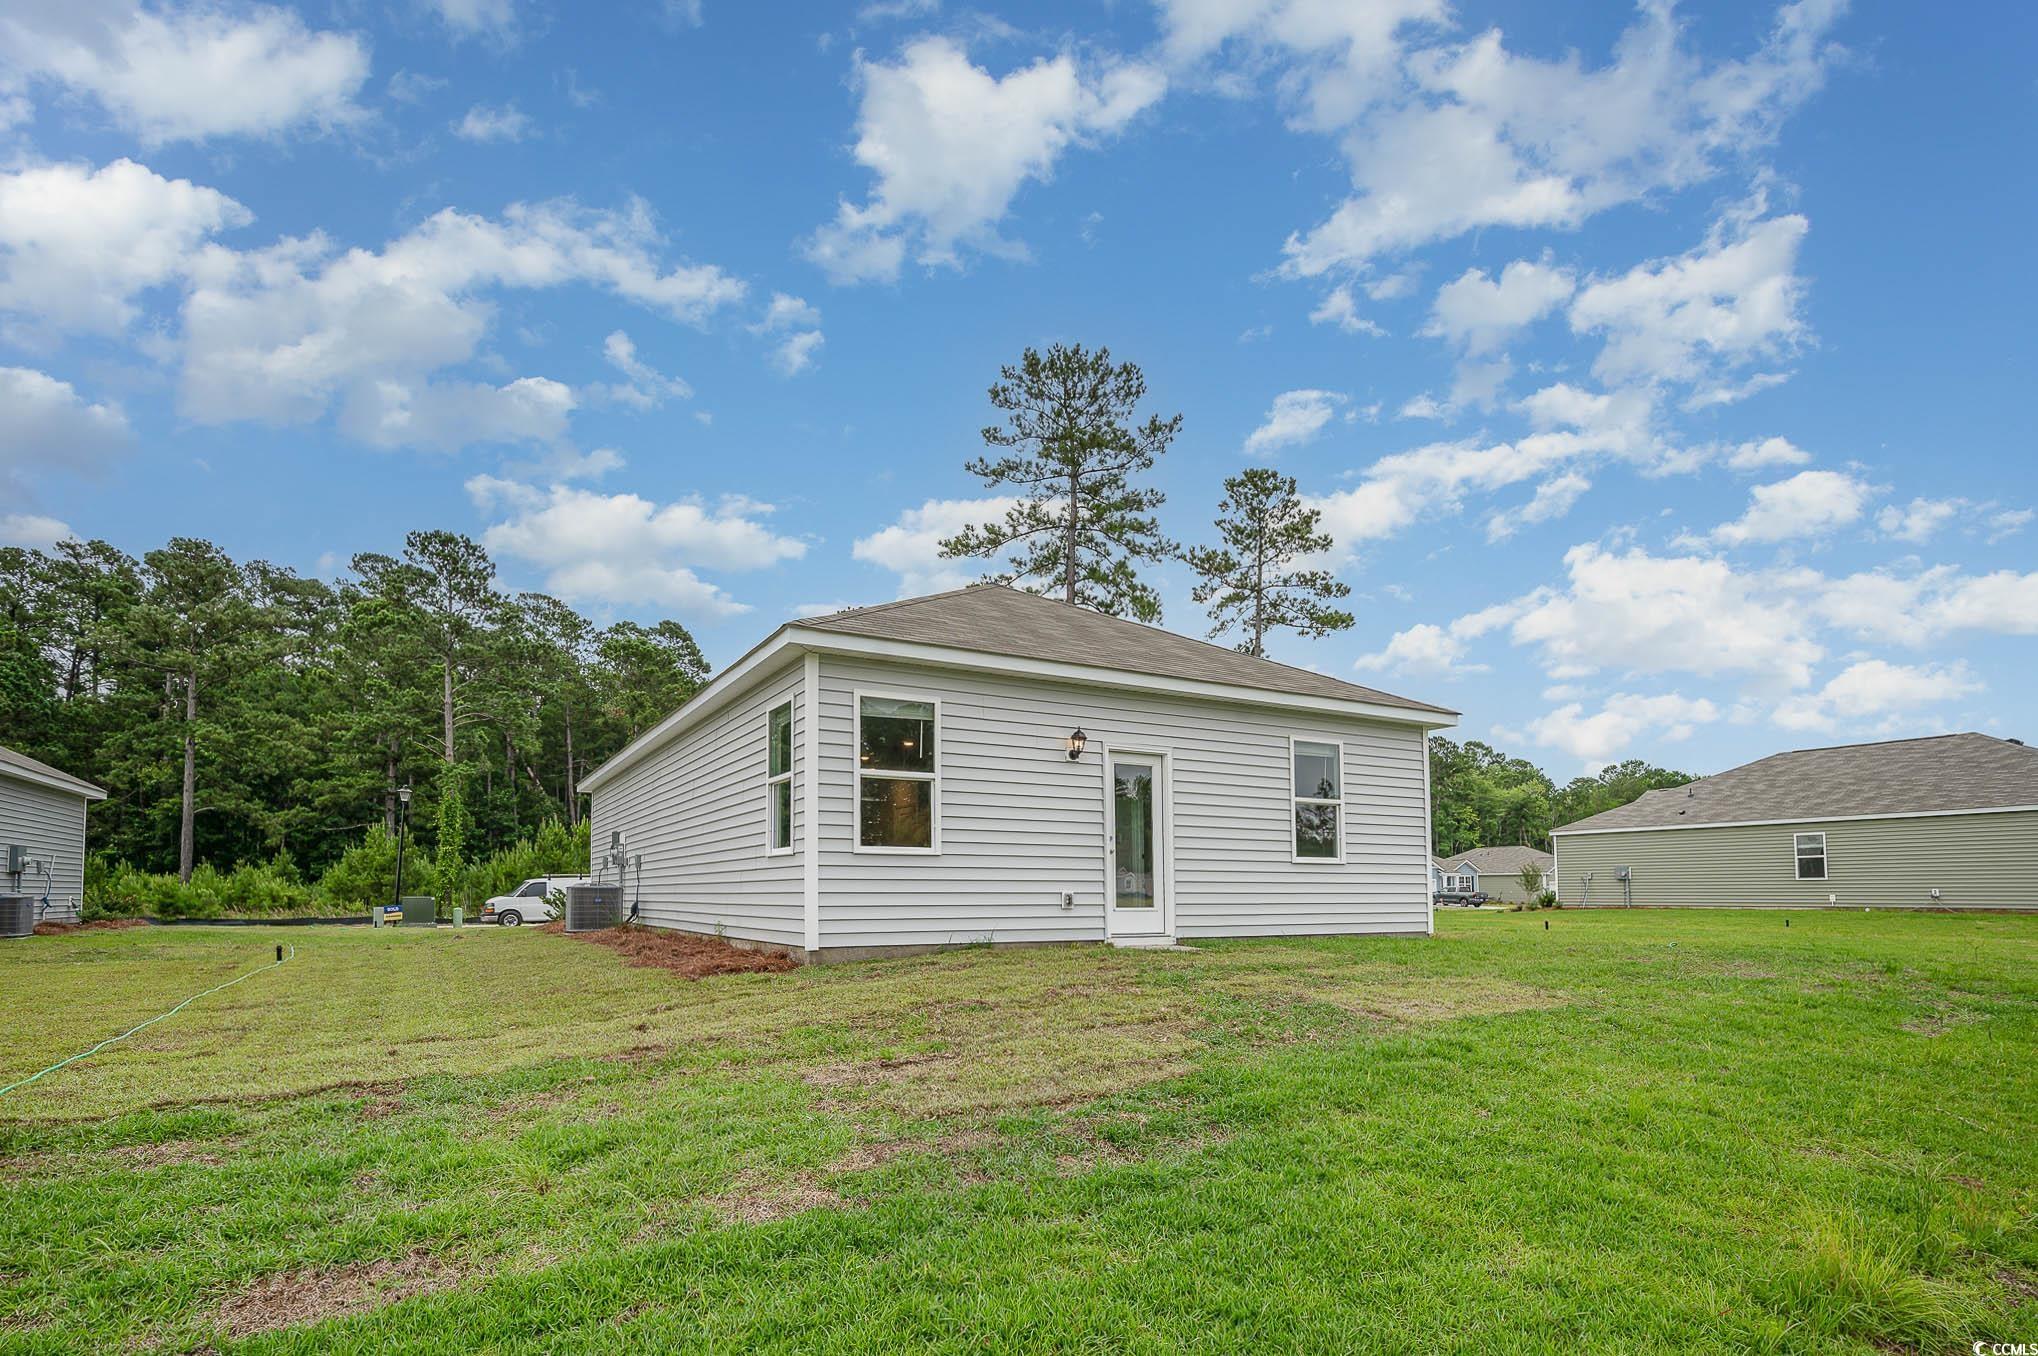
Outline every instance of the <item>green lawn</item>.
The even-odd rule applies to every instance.
[[[1441,916],[1438,938],[1225,943],[1188,952],[990,951],[689,983],[562,937],[499,931],[290,930],[296,958],[0,1101],[0,1349],[442,1350],[1631,1351],[1966,1351],[1974,1341],[2038,1341],[2038,918],[1873,914],[1557,913]],[[101,932],[0,943],[0,1086],[272,957],[275,931],[222,928]]]

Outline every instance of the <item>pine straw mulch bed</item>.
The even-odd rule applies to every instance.
[[[717,938],[637,925],[625,925],[593,932],[566,934],[562,920],[543,925],[541,931],[607,947],[633,966],[662,968],[694,980],[722,974],[783,972],[798,969],[798,962],[784,952],[743,949]]]
[[[150,926],[146,919],[103,919],[78,923],[59,923],[43,922],[35,924],[33,931],[35,936],[59,936],[78,932],[125,929]]]

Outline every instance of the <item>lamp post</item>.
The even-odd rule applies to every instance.
[[[412,796],[412,788],[406,784],[399,788],[397,794],[400,805],[399,822],[399,839],[396,863],[395,888],[395,904],[400,913],[402,902],[402,888],[405,841],[409,806]]]

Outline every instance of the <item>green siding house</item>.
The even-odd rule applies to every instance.
[[[2038,909],[2038,753],[2017,740],[1962,734],[1781,753],[1681,787],[1652,791],[1624,806],[1554,830],[1556,889],[1567,906]]]

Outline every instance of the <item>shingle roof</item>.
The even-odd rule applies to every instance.
[[[1509,845],[1479,848],[1435,858],[1441,867],[1448,869],[1469,863],[1477,874],[1517,875],[1524,866],[1534,865],[1547,873],[1555,867],[1553,855],[1524,846]]]
[[[18,775],[25,774],[28,780],[58,784],[90,799],[103,799],[106,793],[100,788],[44,763],[0,745],[0,776],[11,772]]]
[[[794,624],[802,628],[1187,679],[1299,695],[1368,703],[1455,716],[1457,712],[1240,652],[1005,586],[977,585],[968,588],[807,619]]]
[[[1559,828],[1564,833],[1633,828],[1682,827],[1755,821],[1781,821],[2038,806],[2038,751],[2019,743],[1973,732],[1779,753],[1684,786],[1650,791],[1631,803]]]

